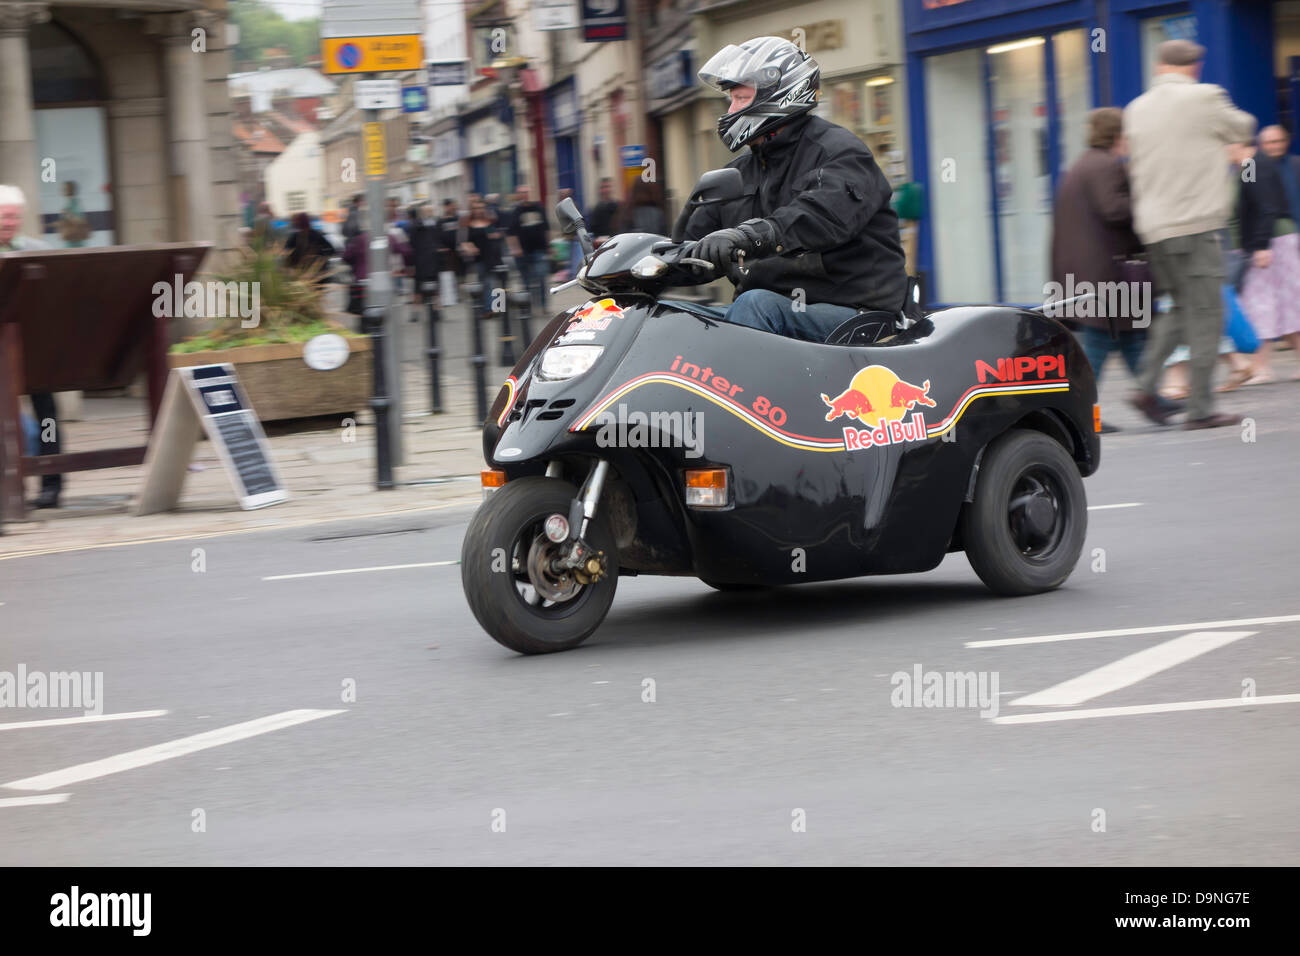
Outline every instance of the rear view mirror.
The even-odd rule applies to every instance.
[[[567,197],[556,206],[556,212],[562,232],[566,235],[573,235],[578,231],[578,226],[583,220],[581,213],[571,197]]]
[[[743,180],[739,170],[731,167],[707,171],[700,179],[692,195],[692,205],[700,205],[728,201],[739,198],[743,192]]]

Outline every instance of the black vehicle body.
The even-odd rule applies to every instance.
[[[934,312],[860,313],[822,342],[800,341],[721,321],[721,310],[662,296],[666,289],[709,281],[713,266],[690,256],[692,244],[659,236],[624,233],[593,252],[575,208],[569,216],[589,253],[578,278],[593,300],[556,316],[532,342],[492,404],[483,429],[484,459],[507,480],[480,508],[465,535],[461,573],[472,610],[494,639],[525,654],[567,649],[592,634],[608,610],[620,574],[693,575],[723,590],[930,570],[950,551],[965,550],[979,576],[998,594],[1031,594],[1059,586],[1077,563],[1087,524],[1082,478],[1098,469],[1100,453],[1096,383],[1085,355],[1065,326],[1038,312],[1003,306],[967,306]],[[689,504],[687,477],[718,481],[725,472],[725,494]],[[700,181],[723,195],[737,187],[717,170]]]
[[[830,345],[794,340],[718,321],[705,310],[640,294],[609,295],[621,312],[588,341],[605,348],[594,368],[570,381],[542,382],[534,372],[542,352],[563,337],[577,309],[558,315],[539,335],[496,398],[483,431],[484,458],[512,478],[542,473],[553,460],[579,485],[592,458],[607,458],[617,475],[615,495],[626,499],[610,513],[619,542],[622,573],[688,574],[719,582],[777,584],[929,570],[962,544],[955,538],[959,509],[971,493],[980,452],[997,435],[1016,427],[1045,432],[1066,447],[1084,477],[1099,467],[1099,437],[1093,428],[1094,376],[1081,349],[1065,326],[1039,313],[999,306],[948,308],[871,345]],[[852,450],[845,449],[844,429],[864,424],[843,414],[830,421],[822,394],[837,397],[868,366],[887,367],[902,383],[930,384],[927,396],[935,406],[915,405],[903,418],[924,417],[926,438]],[[664,439],[665,413],[703,413],[703,455],[695,459],[682,447],[600,447],[597,415],[606,410],[617,418],[619,404],[662,424],[653,437]],[[732,503],[723,510],[696,510],[683,504],[683,472],[712,466],[730,468]],[[642,257],[659,237],[624,235],[603,246],[592,265],[608,272]],[[791,553],[803,548],[803,570],[793,570]]]

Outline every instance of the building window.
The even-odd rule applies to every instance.
[[[898,100],[898,84],[892,70],[836,79],[827,83],[816,113],[831,121],[852,131],[868,145],[882,170],[895,186],[907,181],[907,173],[897,123],[900,107]]]

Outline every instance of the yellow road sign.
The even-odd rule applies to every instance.
[[[385,125],[381,122],[365,122],[363,132],[365,148],[365,175],[382,177],[387,175],[385,139]]]
[[[325,74],[337,74],[418,70],[423,68],[422,47],[420,34],[402,35],[321,38],[322,69]]]

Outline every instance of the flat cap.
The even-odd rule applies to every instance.
[[[1192,41],[1183,39],[1173,39],[1161,42],[1157,48],[1157,58],[1160,63],[1173,66],[1189,66],[1203,61],[1206,53],[1205,47]]]

